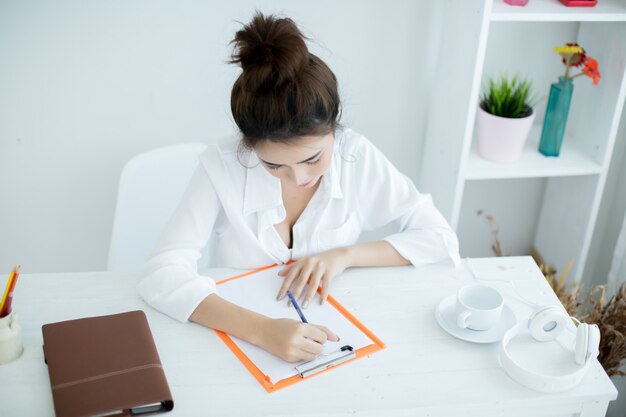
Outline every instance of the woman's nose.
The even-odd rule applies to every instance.
[[[294,168],[292,171],[292,179],[297,185],[301,185],[307,182],[308,180],[308,175],[305,169],[298,167],[299,168]]]

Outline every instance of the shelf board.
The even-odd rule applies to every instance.
[[[594,21],[626,21],[626,3],[622,0],[598,0],[597,6],[591,7],[568,7],[564,5],[557,0],[529,0],[526,6],[512,6],[506,3],[502,0],[494,0],[491,15],[491,21],[522,21],[545,22],[571,22]]]
[[[485,159],[478,154],[476,147],[476,138],[474,138],[466,168],[465,180],[508,179],[588,175],[601,174],[602,166],[576,146],[575,142],[566,133],[559,157],[547,157],[538,152],[539,139],[541,132],[541,126],[533,126],[520,158],[516,163],[498,163]]]

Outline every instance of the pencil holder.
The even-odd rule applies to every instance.
[[[0,365],[8,363],[20,357],[23,352],[23,346],[21,336],[21,327],[18,322],[18,316],[13,312],[4,317],[0,318]]]

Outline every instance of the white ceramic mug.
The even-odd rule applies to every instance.
[[[497,290],[489,286],[477,284],[472,284],[461,288],[457,293],[455,312],[456,318],[457,326],[461,328],[467,328],[473,330],[487,330],[497,323],[501,316],[503,307],[503,298]]]
[[[17,321],[17,315],[13,312],[4,317],[0,318],[0,365],[10,362],[20,357],[23,352],[23,346],[21,336],[21,328]]]

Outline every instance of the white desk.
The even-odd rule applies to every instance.
[[[439,301],[473,279],[465,264],[457,271],[440,265],[419,269],[410,267],[357,269],[348,271],[334,282],[332,293],[387,344],[386,350],[272,394],[266,392],[212,331],[195,324],[181,324],[148,307],[136,294],[134,274],[117,273],[25,274],[19,280],[14,306],[23,328],[24,354],[19,360],[0,367],[0,416],[53,416],[53,406],[47,370],[43,360],[41,326],[46,323],[88,316],[108,314],[137,309],[146,311],[175,402],[175,408],[168,416],[352,416],[551,416],[603,416],[610,401],[616,399],[617,391],[599,364],[594,363],[580,385],[571,391],[557,394],[543,394],[528,389],[511,380],[497,364],[497,344],[480,345],[457,340],[439,327],[434,318],[434,310]],[[492,258],[486,266],[494,271],[501,271],[501,277],[514,280],[517,289],[523,296],[540,303],[554,302],[556,298],[530,257]],[[507,282],[492,282],[502,293],[519,320],[527,318],[532,309],[518,299]],[[232,270],[211,270],[217,279],[235,274]]]

